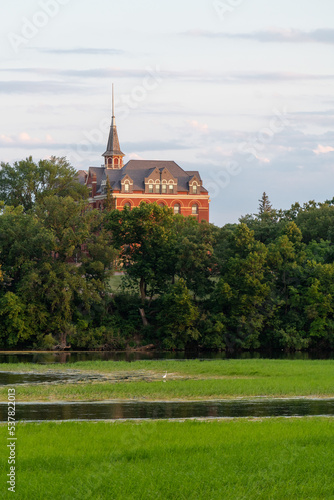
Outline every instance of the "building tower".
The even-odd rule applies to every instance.
[[[121,169],[123,166],[123,161],[124,153],[120,149],[120,147],[117,130],[115,118],[114,103],[114,85],[112,85],[112,117],[109,136],[107,146],[106,152],[101,156],[104,156],[105,161],[104,165],[106,169]]]

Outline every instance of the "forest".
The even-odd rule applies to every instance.
[[[174,215],[170,209],[144,203],[133,210],[115,211],[112,189],[108,187],[108,194],[103,211],[91,209],[87,204],[88,192],[76,179],[76,170],[63,158],[52,157],[35,163],[31,157],[10,165],[2,162],[0,173],[0,348],[5,349],[41,349],[112,350],[135,349],[148,344],[160,349],[245,350],[270,349],[291,350],[334,349],[334,199],[321,202],[296,203],[287,210],[273,208],[266,193],[260,198],[258,212],[242,216],[237,224],[228,224],[221,228],[194,218]],[[122,275],[121,284],[116,291],[112,288],[115,272]]]

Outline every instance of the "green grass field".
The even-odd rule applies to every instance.
[[[109,282],[110,288],[113,293],[117,293],[120,292],[121,288],[122,280],[122,275],[114,275],[109,278]]]
[[[205,361],[193,360],[180,362],[176,361],[140,361],[132,363],[107,361],[83,362],[67,365],[0,364],[0,371],[11,370],[9,371],[43,372],[51,369],[56,371],[77,370],[81,372],[104,374],[108,376],[126,373],[139,375],[136,381],[104,382],[82,382],[73,384],[39,385],[17,386],[17,401],[37,400],[74,400],[143,399],[154,400],[193,399],[220,399],[242,397],[292,397],[299,396],[334,397],[334,360],[281,360],[257,359],[255,360],[225,360]],[[3,386],[0,390],[0,400],[5,401],[7,397],[7,388]],[[167,381],[163,382],[162,376],[167,369]],[[151,378],[153,380],[140,381],[141,377]]]
[[[334,478],[333,471],[334,449],[332,445],[334,436],[333,418],[304,418],[236,420],[209,422],[176,422],[160,421],[136,423],[63,423],[19,424],[17,432],[17,488],[14,497],[20,500],[97,500],[102,499],[139,500],[211,500],[224,499],[285,500],[334,499]],[[5,477],[8,468],[6,446],[0,446],[2,477],[0,498],[13,498],[6,492]],[[0,429],[1,442],[6,442],[6,427],[2,425]]]

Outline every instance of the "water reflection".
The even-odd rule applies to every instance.
[[[93,381],[97,380],[101,381],[106,380],[103,375],[95,374],[94,375],[82,373],[47,373],[29,373],[1,372],[0,370],[0,386],[10,385],[10,386],[26,384],[64,383],[68,383],[80,381]]]
[[[97,420],[120,419],[158,419],[181,418],[208,417],[214,418],[221,417],[264,417],[334,415],[334,399],[281,399],[267,400],[212,401],[184,402],[95,402],[91,403],[85,402],[55,403],[16,403],[16,418],[23,421],[58,420]],[[7,404],[0,403],[0,422],[7,421]]]
[[[50,364],[59,363],[63,364],[70,363],[75,363],[79,361],[96,361],[100,360],[105,361],[125,361],[130,362],[142,360],[177,360],[196,359],[209,360],[232,359],[278,359],[297,360],[320,359],[334,359],[334,352],[315,352],[309,353],[305,352],[287,353],[279,351],[263,352],[225,353],[227,352],[155,352],[57,352],[43,353],[39,352],[19,353],[0,353],[0,363],[27,363]]]

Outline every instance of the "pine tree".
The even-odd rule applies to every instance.
[[[270,213],[273,209],[272,210],[272,206],[269,200],[269,198],[265,192],[263,192],[262,198],[259,200],[258,201],[260,202],[259,209],[259,215],[261,216],[266,213]]]
[[[107,195],[104,205],[105,208],[108,212],[115,209],[116,207],[116,201],[113,195],[113,190],[110,184],[109,178],[107,176],[106,187],[106,195]]]

